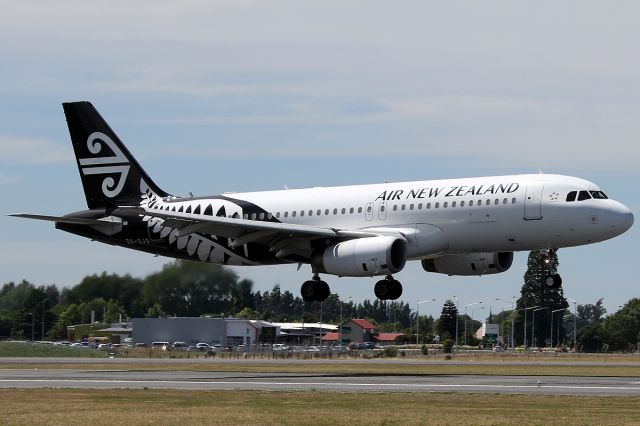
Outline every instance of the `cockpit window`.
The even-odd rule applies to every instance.
[[[601,191],[590,191],[591,195],[594,199],[608,199],[608,197]]]
[[[586,200],[591,198],[591,196],[588,191],[580,191],[578,195],[578,201],[581,201]]]
[[[571,202],[575,201],[577,193],[577,191],[572,191],[567,194],[566,202]]]

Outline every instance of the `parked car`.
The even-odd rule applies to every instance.
[[[184,350],[188,346],[185,342],[181,341],[176,341],[171,345],[173,349],[175,349]]]
[[[153,349],[167,350],[170,346],[170,343],[165,341],[159,341],[155,342],[152,342],[151,347]]]
[[[211,346],[207,343],[198,343],[195,345],[196,349],[196,350],[205,352],[209,351],[210,347]]]

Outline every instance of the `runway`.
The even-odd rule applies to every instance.
[[[555,395],[640,396],[640,378],[618,377],[530,376],[474,375],[354,375],[278,373],[234,373],[212,372],[168,371],[86,370],[80,369],[1,369],[0,374],[0,388],[65,388],[88,389],[144,389],[223,390],[260,390],[264,391],[291,390],[311,390],[349,392],[452,392],[475,393],[509,393]]]

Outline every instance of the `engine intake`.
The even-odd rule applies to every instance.
[[[464,275],[462,276],[493,274],[507,271],[511,267],[513,260],[513,252],[501,252],[497,253],[478,253],[455,255],[446,255],[430,259],[426,259],[422,260],[422,266],[425,271],[445,274],[450,275]]]
[[[341,276],[361,277],[393,274],[402,270],[406,262],[406,244],[403,239],[389,236],[360,238],[346,241],[328,247],[314,257],[312,261],[313,266],[317,272],[326,273]]]

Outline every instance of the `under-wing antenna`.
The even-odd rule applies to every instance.
[[[193,198],[193,193],[191,192],[189,192],[190,197]]]
[[[538,169],[538,174],[544,174],[544,172],[540,169]]]
[[[289,190],[289,188],[287,184],[285,183],[284,182],[283,186],[285,190]]]

